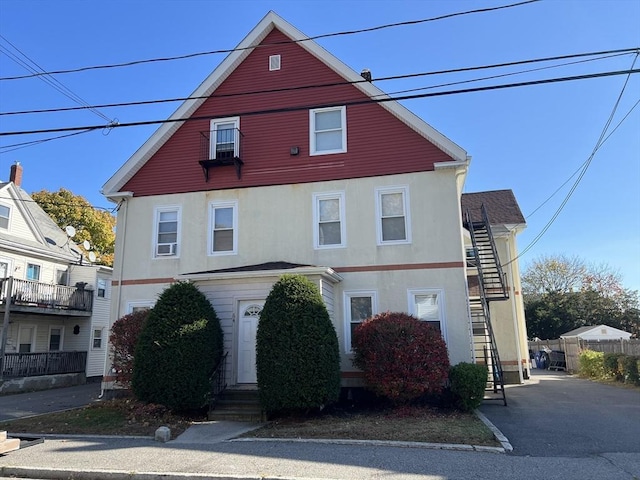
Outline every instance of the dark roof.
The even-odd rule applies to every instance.
[[[526,224],[525,219],[519,207],[512,190],[497,190],[493,191],[470,193],[462,194],[461,201],[463,215],[466,209],[469,209],[473,221],[477,222],[482,220],[481,211],[481,207],[484,203],[491,224]]]
[[[257,271],[284,270],[302,267],[314,267],[311,265],[297,264],[281,261],[270,262],[259,264],[223,269],[194,272],[186,274],[184,275],[210,274],[215,273],[224,273],[243,272]]]

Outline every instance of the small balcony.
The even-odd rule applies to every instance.
[[[218,128],[217,130],[200,132],[200,158],[199,163],[203,169],[205,180],[209,182],[210,172],[211,168],[234,166],[239,180],[241,176],[242,167],[244,163],[242,159],[242,132],[236,128]]]
[[[28,313],[53,314],[83,316],[91,316],[93,304],[93,291],[82,288],[48,284],[28,280],[14,279],[10,282],[8,278],[0,279],[0,303],[3,311],[7,304],[7,299],[10,299],[10,310]],[[10,293],[8,290],[11,283]]]
[[[2,365],[2,378],[14,378],[75,373],[80,373],[84,372],[86,367],[87,351],[61,351],[59,352],[25,353],[5,353],[4,358],[4,365],[0,357],[0,365]]]

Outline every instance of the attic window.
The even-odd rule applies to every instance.
[[[7,229],[8,229],[9,225],[10,209],[9,207],[4,205],[0,205],[0,228]]]
[[[280,70],[281,68],[281,56],[279,55],[273,55],[269,56],[269,71],[273,71]]]

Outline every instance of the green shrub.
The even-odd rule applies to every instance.
[[[638,383],[639,379],[638,362],[638,357],[629,355],[621,355],[618,359],[619,368],[621,372],[622,379],[626,384],[630,384],[634,385]]]
[[[476,409],[481,403],[483,399],[488,377],[488,370],[486,365],[472,364],[463,362],[451,367],[449,375],[450,389],[454,397],[455,405],[460,409],[464,411],[470,411]]]
[[[407,403],[425,394],[436,394],[442,391],[449,374],[449,364],[447,347],[439,331],[427,323],[405,313],[388,312],[377,315],[360,324],[355,330],[352,340],[354,355],[353,364],[362,370],[368,387],[377,394],[385,397],[397,404]]]
[[[590,378],[599,379],[604,377],[604,356],[603,352],[598,352],[590,350],[583,350],[579,356],[579,375]]]
[[[624,354],[618,353],[604,353],[603,362],[604,376],[611,379],[622,380],[622,373],[618,366],[618,359]]]
[[[133,371],[134,355],[136,346],[143,327],[149,315],[149,310],[143,310],[125,315],[112,324],[109,341],[111,347],[112,361],[112,367],[115,372],[116,381],[126,387],[130,387]]]
[[[319,409],[337,400],[340,392],[340,359],[337,335],[319,291],[313,283],[301,275],[284,275],[273,287],[265,302],[258,326],[256,348],[257,379],[261,404],[268,413]]]
[[[150,311],[148,319],[141,333],[135,352],[132,385],[135,396],[140,400],[163,405],[175,411],[184,411],[202,408],[207,404],[211,388],[210,377],[221,357],[223,345],[222,331],[215,311],[204,295],[192,283],[178,282],[164,290],[154,308]]]

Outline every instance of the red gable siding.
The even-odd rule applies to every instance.
[[[138,196],[331,180],[433,170],[434,162],[451,161],[450,157],[376,103],[347,106],[347,153],[309,156],[309,113],[307,108],[298,111],[240,116],[240,129],[243,135],[242,156],[244,163],[242,178],[238,179],[232,166],[211,168],[208,183],[198,162],[200,153],[200,132],[209,130],[210,120],[186,121],[122,189]],[[225,97],[216,96],[260,90],[288,88],[345,81],[345,80],[294,42],[281,45],[268,45],[255,49],[244,61],[196,111],[193,116],[222,117],[270,109],[336,104],[368,98],[353,85],[347,85]],[[263,40],[263,45],[288,40],[281,32],[274,30]],[[268,56],[281,54],[281,71],[268,71]],[[289,149],[293,146],[300,147],[300,154],[292,157]]]

